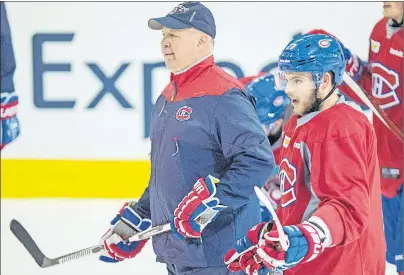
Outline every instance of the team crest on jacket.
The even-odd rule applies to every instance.
[[[177,111],[176,115],[176,119],[179,121],[185,121],[190,119],[192,112],[192,108],[188,106],[183,106]]]

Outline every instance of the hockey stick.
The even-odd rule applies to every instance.
[[[381,109],[377,103],[375,103],[373,99],[364,91],[362,89],[346,72],[344,72],[343,79],[344,81],[353,91],[371,110],[383,123],[392,133],[402,141],[404,141],[404,134],[391,118]]]
[[[103,245],[98,245],[79,250],[75,252],[60,256],[52,259],[45,256],[27,231],[17,220],[13,219],[10,224],[10,229],[12,232],[23,245],[41,268],[44,268],[60,264],[86,256],[98,253],[105,248]],[[155,235],[163,233],[171,230],[170,222],[168,224],[156,226],[149,229],[136,234],[129,238],[130,242],[143,240],[151,237]]]
[[[285,251],[289,248],[289,245],[286,239],[287,239],[281,224],[274,209],[266,196],[263,192],[259,187],[255,186],[254,189],[256,194],[258,198],[265,206],[271,214],[275,223],[275,225],[279,235],[279,240],[282,250]]]

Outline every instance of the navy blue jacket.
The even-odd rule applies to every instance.
[[[214,64],[213,56],[210,56],[179,75],[171,75],[171,81],[158,98],[153,111],[151,125],[151,174],[149,184],[135,208],[144,217],[151,218],[154,226],[167,223],[179,203],[188,194],[199,177],[205,177],[210,174],[220,179],[216,195],[221,204],[228,206],[219,216],[202,231],[202,243],[197,239],[177,240],[170,232],[153,237],[153,246],[158,261],[190,267],[223,266],[223,257],[237,239],[245,235],[249,228],[260,222],[260,206],[253,189],[255,185],[261,187],[273,172],[275,165],[273,154],[269,143],[256,114],[252,97],[244,92],[242,84]]]
[[[10,143],[18,137],[20,133],[20,128],[17,116],[18,97],[14,90],[14,74],[16,67],[9,23],[8,21],[7,14],[4,2],[0,2],[0,55],[1,59],[0,64],[0,114],[1,118],[0,123],[0,151],[6,145]]]
[[[11,36],[9,24],[6,11],[4,2],[0,2],[0,18],[1,22],[0,27],[0,38],[1,68],[0,72],[1,76],[1,92],[5,92],[10,93],[14,91],[14,86],[13,77],[16,66]]]

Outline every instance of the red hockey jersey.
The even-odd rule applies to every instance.
[[[369,64],[359,80],[359,83],[372,97],[392,120],[403,130],[403,110],[402,101],[404,96],[403,81],[403,38],[404,28],[392,27],[392,20],[388,18],[384,18],[375,25],[370,37],[369,57],[368,58]],[[373,116],[373,124],[376,131],[379,160],[381,171],[381,182],[383,194],[389,197],[395,197],[398,189],[403,182],[403,143],[393,134],[389,130],[377,117]],[[355,100],[360,101],[348,87],[343,86],[340,90]]]
[[[342,96],[336,105],[326,110],[309,114],[299,118],[294,114],[285,125],[280,154],[281,159],[280,168],[281,192],[281,204],[277,211],[280,220],[283,225],[290,225],[299,224],[314,216],[320,218],[327,226],[331,235],[332,245],[313,261],[298,265],[284,272],[285,275],[300,274],[318,275],[331,274],[341,275],[346,274],[385,274],[385,245],[382,220],[380,178],[375,131],[373,127],[357,105],[352,102],[347,103]]]

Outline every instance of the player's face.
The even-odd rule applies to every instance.
[[[385,17],[389,17],[394,19],[398,22],[400,23],[403,19],[403,7],[404,5],[402,1],[398,2],[386,1],[384,2],[383,3],[383,14]]]
[[[167,68],[172,72],[178,72],[184,69],[190,65],[195,61],[197,53],[198,38],[198,34],[195,29],[192,28],[179,30],[169,29],[165,27],[162,30],[163,38],[161,42],[161,49],[165,62]]]
[[[311,73],[287,73],[286,71],[285,76],[285,92],[290,99],[292,104],[294,113],[297,115],[301,116],[308,112],[312,107],[315,100],[314,95],[315,86],[312,77]]]

